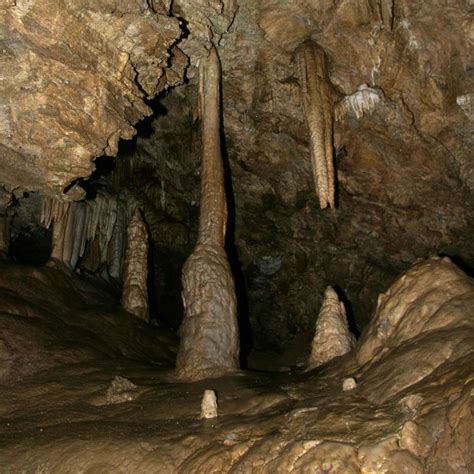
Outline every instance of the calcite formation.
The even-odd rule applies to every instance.
[[[93,200],[74,202],[64,202],[54,198],[43,198],[41,221],[46,228],[53,227],[53,237],[51,258],[61,262],[74,271],[80,257],[85,256],[85,267],[96,271],[107,266],[107,273],[116,278],[120,278],[120,271],[122,263],[123,253],[120,236],[124,234],[126,229],[119,218],[125,211],[116,198],[106,194],[99,193]]]
[[[448,254],[464,268],[474,268],[474,219],[472,11],[467,0],[338,0],[330,1],[279,0],[0,0],[0,383],[0,461],[5,472],[237,472],[474,473],[472,441],[474,326],[474,282],[445,257],[413,263],[421,256]],[[130,214],[138,206],[149,228],[154,280],[165,296],[158,306],[159,323],[149,325],[119,308],[117,294]],[[57,200],[45,202],[42,222],[53,232],[53,256],[75,272],[58,265],[14,265],[16,243],[37,239],[46,251],[52,234],[38,223],[38,193],[27,193],[34,188]],[[278,372],[234,371],[239,366],[235,287],[238,291],[241,321],[252,367],[272,366]],[[362,337],[353,349],[343,308],[332,290],[323,291],[330,280],[345,292]],[[182,273],[185,314],[177,366],[178,382],[173,376],[178,340],[161,326],[167,322],[175,330],[181,321],[180,269],[198,234],[197,244]],[[92,180],[81,179],[92,171],[91,157],[116,154],[119,138],[131,138],[135,124],[151,111],[155,120],[142,123],[138,140],[123,144],[118,161],[99,160]],[[313,346],[317,368],[303,373],[288,367],[302,364],[314,328],[313,312],[326,292]],[[225,242],[237,280],[235,286],[224,246],[226,214],[222,158],[233,179],[225,182],[229,200],[229,237]],[[200,402],[205,417],[217,414],[215,391],[193,380],[224,374],[211,382],[219,397],[219,422],[198,422]],[[145,289],[144,239],[131,260]],[[197,98],[201,101],[202,187],[199,193]],[[155,101],[148,100],[182,81],[186,68],[186,82]],[[130,298],[143,316],[143,291]],[[337,212],[323,213],[319,208],[335,207],[337,185]],[[201,84],[194,78],[201,60]],[[201,198],[199,229],[195,218]]]
[[[148,250],[149,248],[147,228],[142,218],[142,215],[139,209],[135,209],[128,226],[127,235],[127,241],[123,276],[122,305],[125,310],[148,323],[149,317],[148,286]]]
[[[2,156],[0,182],[43,192],[64,199],[76,199],[83,196],[82,190],[74,184],[78,178],[88,176],[94,168],[91,160],[99,155],[116,155],[119,138],[129,139],[136,133],[132,125],[152,112],[144,101],[167,87],[180,81],[183,75],[178,66],[185,62],[174,45],[182,34],[178,20],[167,15],[154,12],[147,2],[140,1],[62,0],[45,2],[41,0],[20,0],[0,3],[0,37],[3,59],[0,84],[0,149]],[[169,66],[171,53],[177,74]]]
[[[227,208],[224,184],[224,169],[221,154],[220,129],[220,83],[221,79],[220,66],[217,50],[213,46],[208,57],[201,60],[200,71],[200,87],[199,94],[202,125],[202,149],[201,192],[198,238],[196,246],[184,266],[182,279],[183,291],[184,319],[180,329],[181,341],[176,365],[177,375],[182,378],[191,378],[196,379],[220,375],[238,369],[239,339],[236,310],[236,298],[233,278],[224,247],[227,221]]]
[[[290,373],[280,374],[248,371],[213,380],[211,399],[219,392],[219,422],[195,420],[206,383],[172,383],[169,370],[173,362],[174,340],[155,327],[136,324],[136,318],[119,317],[113,297],[100,291],[96,286],[58,268],[18,266],[0,259],[0,378],[3,392],[0,401],[0,458],[5,472],[63,471],[65,464],[72,472],[97,471],[119,472],[125,466],[131,472],[261,472],[448,473],[471,473],[474,468],[472,442],[474,383],[472,360],[474,353],[474,330],[472,311],[474,304],[474,282],[447,260],[431,258],[412,267],[389,288],[373,323],[369,324],[355,352],[334,359],[323,368],[306,374]],[[376,337],[380,321],[397,308],[401,310],[390,321],[390,337]],[[341,390],[341,381],[356,377],[358,385],[345,392]],[[365,360],[359,358],[366,348],[375,348]]]
[[[315,184],[321,208],[335,207],[335,179],[333,141],[333,94],[327,68],[327,62],[324,50],[313,42],[307,41],[297,50],[298,74],[302,94],[304,113],[310,137],[310,152]]]
[[[334,289],[329,286],[325,291],[323,302],[316,322],[316,326],[311,348],[311,353],[308,362],[308,368],[310,369],[326,363],[336,357],[344,355],[354,347],[355,343],[355,339],[349,330],[344,304],[339,299]]]
[[[352,377],[349,377],[343,380],[343,382],[342,387],[343,391],[348,391],[352,390],[356,388],[357,384],[356,380]]]
[[[357,360],[359,364],[373,363],[388,350],[402,345],[405,341],[423,336],[426,342],[419,341],[418,344],[429,344],[430,331],[448,329],[457,331],[460,343],[456,348],[443,344],[441,340],[431,341],[433,354],[425,364],[419,364],[415,372],[429,372],[438,364],[453,354],[454,349],[460,352],[464,349],[461,342],[464,339],[462,329],[466,324],[468,328],[473,325],[472,317],[466,317],[466,309],[472,301],[472,281],[446,257],[435,257],[427,261],[423,261],[414,266],[409,272],[403,275],[384,293],[379,296],[375,315],[370,325],[364,333],[357,350]],[[415,373],[411,371],[410,376],[416,377]]]
[[[216,394],[214,390],[205,390],[202,400],[201,405],[201,410],[200,419],[210,419],[218,417],[218,410],[217,399]]]

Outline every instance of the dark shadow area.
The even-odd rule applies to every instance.
[[[52,232],[48,229],[36,227],[38,228],[25,228],[18,230],[15,238],[10,240],[9,249],[11,258],[16,262],[26,264],[41,266],[47,263],[50,257],[52,248]]]
[[[63,192],[66,193],[76,185],[80,186],[86,193],[86,199],[95,199],[97,191],[100,187],[110,187],[112,172],[117,168],[118,162],[126,157],[132,156],[137,151],[137,142],[139,138],[148,138],[154,133],[153,122],[158,116],[166,115],[168,111],[161,103],[164,94],[161,94],[153,99],[144,101],[152,110],[151,115],[143,119],[135,125],[136,133],[132,139],[128,140],[120,139],[118,145],[118,151],[116,157],[104,155],[100,156],[93,160],[95,168],[89,177],[85,178],[78,178],[74,180],[64,188]]]
[[[9,216],[9,255],[11,259],[18,263],[40,266],[46,264],[50,258],[52,249],[52,231],[44,227],[41,223],[41,213],[42,197],[37,193],[25,193],[20,199],[15,199],[8,210]]]
[[[235,288],[237,300],[237,308],[240,337],[240,363],[242,369],[246,369],[248,356],[253,346],[252,333],[245,276],[243,272],[235,242],[236,220],[236,208],[232,182],[230,165],[226,147],[226,139],[224,133],[223,122],[223,118],[221,113],[221,150],[224,169],[224,183],[228,210],[226,239],[225,246],[229,262],[235,283]]]
[[[183,307],[181,293],[181,272],[187,256],[170,248],[157,246],[153,248],[152,255],[153,260],[151,264],[155,273],[150,283],[153,287],[150,298],[152,294],[154,299],[153,307],[154,311],[152,314],[156,321],[163,323],[166,327],[176,332],[180,327],[183,315]],[[152,305],[150,300],[150,311],[152,311]]]
[[[346,312],[349,329],[356,338],[360,338],[361,331],[358,329],[356,321],[352,304],[347,297],[344,292],[340,287],[336,286],[334,288],[339,298],[339,300],[343,302]]]
[[[474,278],[474,266],[471,264],[467,262],[461,257],[457,255],[442,254],[439,256],[443,257],[447,257],[458,267],[471,278]]]

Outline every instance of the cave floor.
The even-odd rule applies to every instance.
[[[251,371],[217,379],[185,384],[174,380],[173,371],[123,359],[114,361],[100,360],[48,369],[2,388],[0,407],[0,459],[7,472],[29,471],[33,466],[46,472],[201,472],[201,465],[212,472],[222,472],[234,466],[235,472],[249,472],[267,464],[298,440],[299,457],[308,449],[322,442],[351,443],[395,431],[407,416],[399,409],[376,406],[336,389],[328,390],[331,383],[326,377],[301,389],[307,377],[301,374],[270,373]],[[205,389],[213,389],[218,393],[219,418],[199,420],[201,399]],[[117,377],[123,377],[115,388],[112,381]],[[250,464],[245,462],[247,452]]]
[[[284,372],[244,371],[221,378],[189,383],[176,380],[173,367],[177,344],[175,336],[158,327],[147,325],[122,312],[111,295],[107,295],[97,285],[53,265],[37,268],[0,263],[0,473],[143,473],[302,472],[329,473],[470,472],[472,457],[472,415],[474,402],[473,337],[468,321],[429,332],[392,349],[364,366],[358,364],[352,352],[308,373],[296,368]],[[201,399],[205,389],[217,391],[219,417],[207,420],[200,420]],[[355,377],[358,387],[349,391],[341,390],[345,377]]]

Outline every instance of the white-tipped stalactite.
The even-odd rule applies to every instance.
[[[149,246],[147,229],[142,217],[140,210],[136,209],[133,213],[127,231],[127,242],[123,277],[122,306],[126,311],[147,322],[149,321],[148,288],[147,289],[148,271],[148,250]]]
[[[298,48],[296,55],[299,80],[301,88],[304,113],[310,137],[310,152],[315,184],[321,208],[335,207],[335,174],[333,152],[333,113],[334,103],[332,87],[329,79],[326,56],[324,50],[311,41],[307,41]]]
[[[344,304],[340,301],[336,293],[332,287],[326,287],[323,301],[316,324],[315,332],[312,343],[311,352],[308,363],[308,370],[319,366],[331,360],[336,357],[341,356],[352,350],[355,344],[355,339],[349,330]]]
[[[238,368],[239,354],[239,338],[236,308],[236,298],[233,278],[224,247],[227,218],[227,209],[224,182],[224,170],[221,153],[220,132],[220,93],[221,71],[217,50],[213,46],[208,57],[201,60],[199,97],[202,134],[201,194],[198,238],[196,246],[184,266],[182,278],[183,290],[184,318],[180,330],[181,340],[178,354],[176,371],[178,377],[188,379],[200,379],[217,376],[234,371]]]
[[[345,115],[349,113],[354,114],[357,119],[361,119],[366,113],[372,113],[381,101],[381,96],[378,90],[370,87],[366,84],[362,84],[355,93],[347,96],[340,102],[336,108],[336,120],[338,121],[342,120]]]

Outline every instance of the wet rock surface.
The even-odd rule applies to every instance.
[[[3,378],[0,406],[0,457],[4,472],[32,471],[55,472],[99,471],[104,472],[240,472],[372,472],[471,472],[474,466],[472,447],[472,405],[474,398],[474,375],[471,362],[474,349],[474,326],[471,300],[474,296],[474,283],[445,258],[420,262],[397,281],[382,298],[377,314],[354,351],[306,374],[295,368],[289,373],[242,372],[222,378],[192,383],[181,383],[176,380],[171,361],[160,352],[169,349],[164,339],[152,358],[154,362],[138,362],[131,351],[128,358],[93,354],[85,359],[78,354],[52,368],[37,363],[29,374],[18,380]],[[55,325],[61,305],[51,308],[47,315],[25,284],[16,286],[22,295],[23,308],[17,299],[15,318],[32,325],[41,320],[43,325],[29,341],[36,341],[40,333]],[[56,291],[57,298],[69,297],[72,292],[89,294],[89,312],[97,303],[92,303],[93,287],[70,276],[60,274],[68,284]],[[219,418],[200,419],[202,393],[212,389],[218,394]],[[390,338],[377,336],[386,308],[396,309],[383,330]],[[2,277],[0,298],[4,308],[11,291]],[[342,382],[349,377],[357,378],[357,384],[351,391],[343,391]],[[108,328],[108,345],[118,344],[121,338]],[[55,269],[36,270],[38,276],[53,278]],[[1,314],[2,329],[12,316],[12,309]],[[113,324],[118,327],[123,323],[123,314],[114,314]],[[77,318],[84,310],[60,317],[66,321]],[[431,295],[431,311],[425,311],[427,295]],[[23,344],[15,349],[19,355],[29,347]],[[442,339],[445,352],[432,342]],[[141,346],[130,340],[128,344],[139,352]],[[441,280],[452,290],[447,297]],[[430,361],[430,370],[424,370],[423,361]],[[62,347],[55,347],[54,353],[61,353]],[[67,336],[62,332],[56,336],[63,339]],[[421,280],[419,289],[412,283]],[[94,316],[104,318],[96,309]]]

